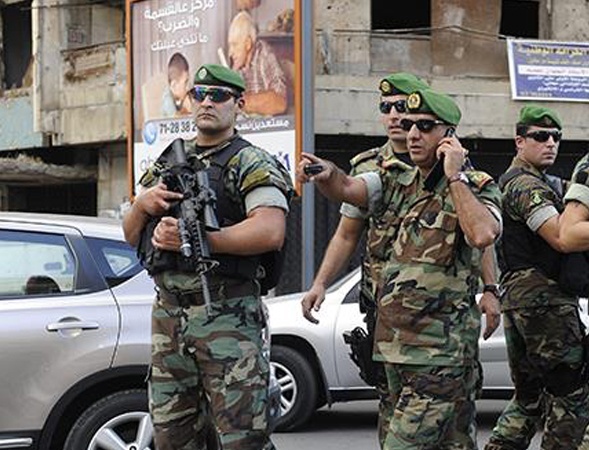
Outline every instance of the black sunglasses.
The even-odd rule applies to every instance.
[[[555,143],[560,141],[562,137],[562,132],[557,130],[551,131],[539,130],[537,131],[532,131],[522,136],[526,138],[531,138],[538,142],[543,143],[548,141],[551,136]]]
[[[425,119],[420,119],[415,121],[405,118],[400,121],[401,128],[405,131],[409,131],[413,126],[413,125],[417,126],[418,130],[422,132],[431,132],[436,125],[448,125],[443,121],[439,120]]]
[[[235,92],[226,89],[220,88],[209,88],[198,86],[191,89],[190,93],[193,99],[198,102],[203,102],[207,96],[208,96],[213,103],[223,103],[227,101],[233,97],[237,98],[238,96]]]
[[[389,114],[393,107],[394,107],[397,112],[400,113],[405,113],[406,111],[406,101],[404,100],[398,100],[394,102],[385,101],[381,101],[379,104],[379,109],[381,113],[385,114]]]

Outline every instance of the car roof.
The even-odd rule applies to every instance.
[[[118,219],[87,216],[82,216],[59,214],[33,213],[26,212],[0,212],[0,221],[7,222],[24,224],[45,225],[55,227],[63,227],[74,228],[84,235],[93,237],[110,239],[123,240],[122,221]]]

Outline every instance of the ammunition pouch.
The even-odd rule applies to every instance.
[[[357,327],[352,330],[348,331],[343,334],[344,341],[350,346],[351,351],[349,355],[354,363],[361,369],[359,375],[368,385],[377,386],[384,377],[384,366],[381,364],[372,360],[374,338],[374,334],[367,334],[365,330],[361,327]]]
[[[159,222],[159,218],[151,218],[143,229],[137,249],[137,255],[142,265],[148,272],[152,276],[168,270],[175,270],[183,272],[194,272],[196,269],[192,261],[184,257],[179,252],[162,251],[154,248],[151,240],[155,228]],[[244,256],[220,254],[214,254],[210,256],[220,264],[211,271],[211,275],[224,276],[246,280],[253,280],[257,278],[257,273],[260,262],[260,256]]]

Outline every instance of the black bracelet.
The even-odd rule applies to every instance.
[[[497,284],[484,284],[482,292],[484,293],[488,292],[492,293],[495,297],[500,298],[501,294],[500,286]]]

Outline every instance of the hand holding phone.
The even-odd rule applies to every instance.
[[[309,164],[305,166],[304,166],[303,170],[305,174],[305,175],[310,176],[316,175],[322,172],[325,168],[322,164],[316,163],[314,164]]]
[[[444,169],[444,155],[442,154],[424,181],[424,189],[430,192],[433,192],[436,186],[445,174]],[[444,134],[444,138],[454,136],[455,132],[455,128],[449,127]]]

